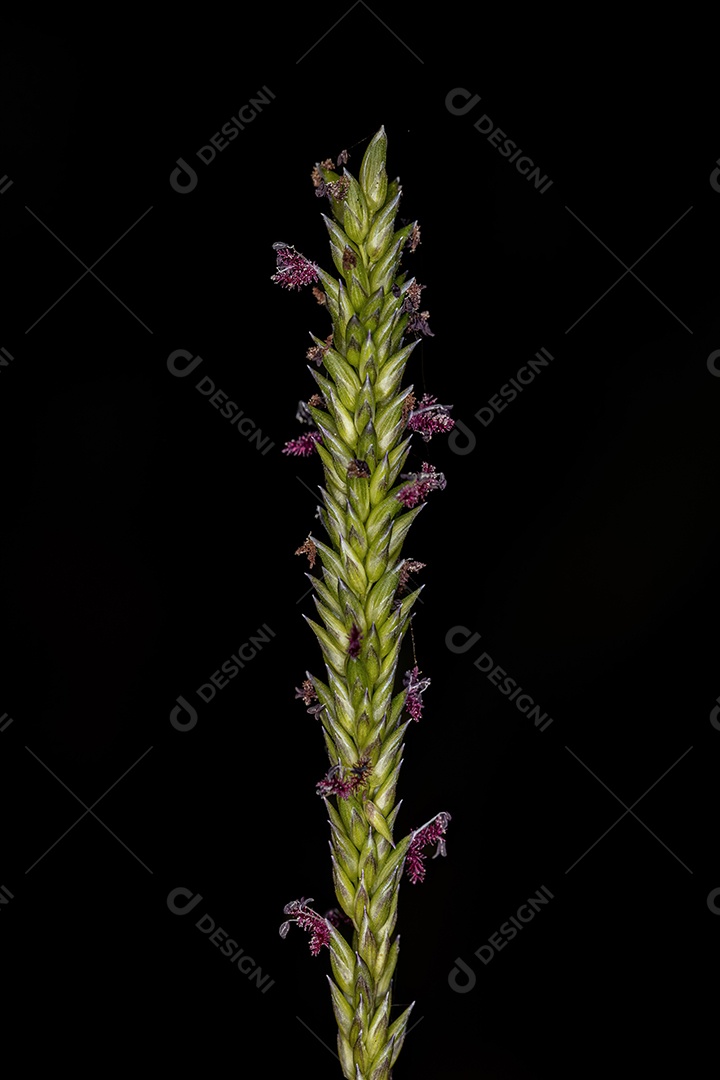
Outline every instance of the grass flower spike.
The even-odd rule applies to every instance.
[[[325,665],[324,679],[309,673],[295,693],[322,730],[330,764],[326,775],[314,784],[328,811],[333,884],[339,907],[319,915],[305,898],[288,902],[280,932],[285,938],[292,922],[308,932],[313,956],[328,948],[332,976],[327,976],[338,1030],[338,1056],[346,1080],[387,1080],[402,1048],[412,1005],[391,1021],[392,986],[400,942],[395,930],[401,877],[418,884],[426,877],[425,849],[432,844],[443,855],[450,814],[444,811],[402,838],[395,838],[397,786],[407,727],[422,718],[423,695],[432,681],[415,665],[403,674],[399,669],[400,651],[421,587],[408,592],[409,575],[425,565],[402,555],[407,533],[431,493],[445,489],[445,476],[422,458],[419,470],[402,473],[416,436],[425,442],[453,428],[450,409],[428,393],[417,402],[410,386],[402,387],[406,365],[420,338],[433,336],[427,310],[420,311],[422,286],[399,268],[405,251],[414,252],[421,240],[418,222],[394,228],[402,188],[386,174],[386,135],[382,127],[368,144],[356,178],[345,167],[349,154],[318,163],[311,173],[316,197],[329,200],[330,215],[324,215],[336,277],[286,244],[274,244],[278,268],[271,279],[288,290],[311,286],[315,300],[331,318],[332,328],[325,340],[314,335],[307,356],[317,392],[299,406],[297,420],[312,427],[286,443],[284,454],[321,458],[325,478],[318,514],[327,536],[309,535],[296,553],[308,555],[313,589],[317,619],[306,618],[319,643]]]

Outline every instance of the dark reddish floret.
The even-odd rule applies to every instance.
[[[349,634],[347,652],[350,657],[355,659],[359,656],[361,649],[362,633],[356,624],[353,623]]]

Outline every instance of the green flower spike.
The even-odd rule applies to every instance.
[[[422,286],[399,271],[404,249],[416,250],[420,234],[417,222],[394,228],[402,187],[386,175],[386,133],[382,127],[368,144],[357,177],[328,160],[316,165],[312,174],[317,196],[328,198],[331,216],[324,215],[336,278],[286,244],[276,244],[277,270],[272,280],[289,289],[310,285],[330,316],[333,330],[325,341],[314,336],[308,355],[318,392],[299,406],[297,419],[312,429],[286,444],[285,454],[321,457],[325,482],[318,514],[327,534],[325,541],[311,534],[297,552],[307,554],[311,570],[319,557],[322,573],[310,576],[317,619],[306,618],[318,640],[326,668],[325,681],[309,673],[296,695],[320,721],[330,763],[329,772],[316,786],[328,812],[333,880],[339,908],[320,915],[303,898],[287,903],[280,932],[284,938],[292,921],[311,934],[310,949],[314,956],[329,948],[331,999],[338,1027],[338,1054],[346,1080],[387,1080],[402,1048],[412,1005],[391,1023],[392,985],[400,941],[395,931],[400,880],[404,873],[413,884],[425,878],[424,847],[436,845],[436,854],[445,854],[444,836],[451,816],[445,811],[397,841],[393,833],[400,804],[395,801],[406,730],[422,713],[422,695],[431,682],[414,666],[396,689],[400,650],[420,588],[408,591],[409,574],[425,565],[402,556],[404,541],[429,492],[445,488],[445,477],[426,461],[417,472],[403,473],[415,431],[426,441],[454,426],[448,410],[427,393],[416,403],[412,386],[401,388],[406,365],[421,335],[430,334],[427,311],[419,312]]]

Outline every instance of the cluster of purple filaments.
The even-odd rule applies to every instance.
[[[299,252],[292,246],[282,243],[272,245],[276,252],[277,271],[270,279],[288,289],[299,288],[313,283],[319,280],[318,267]]]
[[[396,493],[396,497],[405,507],[410,508],[425,500],[430,492],[434,490],[443,490],[446,486],[446,480],[443,473],[436,471],[434,467],[426,462],[422,462],[422,472],[402,474],[400,478],[411,481]]]
[[[311,954],[317,956],[324,945],[329,947],[330,937],[330,928],[328,921],[308,906],[309,901],[313,898],[303,898],[299,900],[292,901],[284,907],[284,913],[293,917],[282,924],[279,929],[280,936],[284,939],[287,935],[292,921],[297,923],[302,929],[311,932],[311,937],[309,945]]]
[[[421,678],[421,673],[417,665],[404,674],[403,684],[407,689],[407,693],[405,701],[405,708],[413,719],[418,722],[421,718],[423,705],[422,696],[425,691],[430,685],[431,681],[430,678]]]
[[[451,816],[448,812],[441,812],[426,825],[414,832],[410,846],[407,853],[405,866],[407,874],[413,884],[424,881],[426,870],[425,862],[426,856],[423,848],[433,844],[437,844],[437,849],[433,858],[446,855],[446,848],[444,838]]]
[[[293,456],[301,456],[305,457],[310,456],[316,451],[316,444],[322,441],[322,435],[319,431],[316,430],[307,432],[296,438],[285,443],[282,453]]]
[[[316,784],[317,793],[324,797],[332,795],[345,799],[357,793],[367,782],[371,769],[368,757],[363,757],[357,764],[346,768],[339,764],[332,767],[321,781]]]
[[[445,406],[437,403],[437,398],[428,394],[424,394],[417,408],[410,413],[407,426],[411,430],[420,434],[425,442],[429,442],[433,435],[439,433],[446,433],[453,429],[456,421],[448,414],[452,406]]]

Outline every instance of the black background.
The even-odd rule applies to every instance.
[[[417,1002],[396,1075],[499,1080],[651,1075],[658,1068],[694,1076],[711,1041],[720,920],[707,899],[720,884],[716,837],[718,649],[718,380],[706,363],[719,344],[717,247],[720,196],[709,180],[720,154],[712,60],[702,57],[702,27],[688,33],[616,23],[491,20],[454,12],[441,19],[362,3],[347,11],[271,9],[235,17],[205,8],[186,23],[148,27],[147,18],[7,25],[2,48],[2,173],[14,182],[0,197],[3,311],[0,344],[14,359],[0,370],[3,505],[1,713],[13,719],[0,734],[2,823],[0,935],[8,1050],[41,1067],[62,1063],[93,1077],[143,1061],[175,1075],[264,1068],[272,1075],[339,1077],[325,953],[312,959],[301,931],[278,937],[284,903],[309,894],[321,911],[334,904],[324,809],[313,787],[328,766],[319,727],[293,695],[307,668],[321,674],[319,648],[300,615],[312,613],[299,546],[313,526],[320,461],[285,457],[280,448],[299,432],[294,409],[314,391],[304,355],[310,330],[324,338],[331,327],[311,296],[274,286],[274,241],[288,242],[332,271],[327,238],[309,176],[313,162],[349,149],[351,172],[381,123],[389,136],[388,170],[403,181],[402,217],[421,221],[423,243],[404,265],[421,280],[434,334],[415,349],[406,378],[453,407],[472,437],[417,445],[413,466],[428,457],[448,478],[413,528],[405,552],[427,564],[414,626],[418,665],[432,680],[422,721],[409,732],[400,786],[402,834],[444,809],[452,813],[447,859],[431,862],[424,885],[402,885],[396,1003]],[[252,955],[274,984],[263,994],[166,900],[177,886],[203,895],[198,907]],[[203,373],[237,402],[276,445],[261,455],[193,387]],[[554,362],[486,428],[473,415],[543,346]],[[473,664],[484,650],[554,718],[542,733]],[[486,966],[472,954],[544,884],[555,898]],[[473,126],[484,112],[554,181],[542,195]],[[265,624],[273,635],[239,675],[204,705],[194,691]],[[275,97],[208,166],[195,153],[265,85]],[[166,357],[179,348],[204,358],[196,378],[173,378]],[[197,726],[181,733],[168,720],[180,695],[198,706]],[[168,182],[179,157],[195,164],[198,186],[181,195]],[[460,995],[447,979],[458,957],[476,971],[475,987]],[[445,98],[456,87],[482,97],[467,115],[452,115]],[[465,653],[450,651],[445,638],[457,626],[482,635]]]

